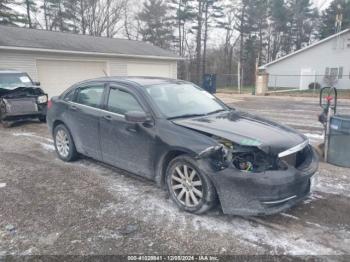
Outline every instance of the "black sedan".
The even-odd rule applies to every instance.
[[[112,78],[112,77],[86,81],[72,86],[59,97],[55,97],[49,102],[47,120],[49,128],[53,135],[57,154],[64,161],[71,161],[77,158],[79,153],[147,178],[154,180],[160,186],[168,190],[172,199],[181,209],[198,214],[205,212],[219,202],[225,214],[253,215],[263,215],[275,213],[287,209],[304,199],[310,192],[311,178],[318,169],[318,159],[307,138],[291,128],[277,124],[271,121],[230,108],[215,97],[191,83],[172,79],[133,77]]]
[[[5,127],[9,126],[11,122],[20,120],[37,118],[42,122],[46,122],[46,112],[48,97],[46,93],[39,87],[39,83],[33,82],[27,73],[14,70],[0,70],[0,121]]]

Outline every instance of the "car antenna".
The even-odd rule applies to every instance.
[[[102,70],[106,77],[110,76],[109,75],[104,69]]]

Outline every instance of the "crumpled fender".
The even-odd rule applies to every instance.
[[[15,98],[16,96],[16,94],[21,94],[25,93],[29,95],[43,95],[45,94],[43,90],[39,87],[35,86],[30,86],[32,87],[19,87],[15,89],[11,90],[0,88],[0,98]]]

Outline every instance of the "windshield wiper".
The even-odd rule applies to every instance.
[[[169,120],[171,120],[181,118],[187,118],[194,117],[205,116],[205,114],[183,114],[185,115],[181,115],[167,118]]]
[[[206,115],[210,115],[221,112],[226,111],[228,110],[226,109],[218,109],[220,110],[216,110],[212,112],[207,113]]]

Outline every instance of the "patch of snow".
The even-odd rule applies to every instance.
[[[21,137],[36,138],[45,141],[49,143],[40,142],[38,141],[41,146],[46,150],[51,151],[55,151],[55,148],[53,144],[54,142],[53,140],[48,138],[37,135],[33,133],[24,132],[21,132],[17,133],[13,133],[12,135],[17,137]]]
[[[42,136],[39,136],[33,133],[25,132],[20,132],[18,133],[14,133],[11,135],[18,137],[20,136],[27,137],[37,138],[45,140],[48,142],[53,143],[53,140]]]
[[[102,216],[109,214],[132,214],[140,219],[147,224],[152,224],[161,225],[166,230],[168,228],[173,230],[175,224],[177,231],[181,234],[191,234],[191,232],[206,232],[219,234],[222,236],[233,237],[238,241],[246,245],[257,247],[269,246],[272,254],[297,255],[331,255],[342,254],[341,250],[330,247],[319,236],[310,233],[313,229],[304,225],[301,231],[290,230],[283,225],[278,225],[281,227],[272,228],[261,223],[234,216],[226,216],[216,212],[212,212],[199,216],[193,215],[179,210],[177,206],[169,199],[166,199],[165,193],[157,188],[152,184],[143,183],[139,181],[130,182],[130,178],[120,175],[110,180],[106,188],[111,194],[115,195],[118,201],[112,202],[102,208],[97,215]],[[111,172],[110,170],[90,162],[82,160],[81,162],[75,165],[83,167],[101,174],[105,174]],[[325,198],[318,192],[313,192],[306,201],[312,201]],[[100,235],[104,238],[118,238],[118,233],[107,231]],[[321,233],[327,232],[328,228],[315,225]],[[301,221],[298,217],[283,212],[284,216]]]
[[[0,188],[2,188],[6,187],[6,183],[0,183]]]
[[[297,220],[300,220],[300,218],[286,213],[281,213],[282,216],[290,218]]]
[[[328,181],[320,181],[315,188],[315,190],[325,193],[339,195],[343,195],[349,197],[350,197],[350,184],[348,183],[340,182],[342,183],[337,183],[334,181],[331,183],[326,182]]]
[[[304,204],[308,204],[316,200],[321,199],[325,199],[325,197],[321,195],[320,195],[318,191],[312,191],[308,198],[303,201]]]
[[[191,231],[195,231],[199,232],[204,231],[214,232],[224,236],[225,235],[234,236],[238,241],[251,244],[253,246],[269,245],[273,250],[271,253],[297,255],[338,254],[338,251],[334,250],[319,242],[317,238],[308,238],[304,237],[304,232],[296,233],[285,228],[285,230],[274,229],[258,223],[253,223],[249,220],[245,218],[220,215],[210,213],[202,216],[197,216],[180,211],[171,200],[163,199],[159,196],[148,195],[147,198],[140,198],[140,195],[144,195],[143,191],[135,185],[131,185],[122,179],[118,179],[118,182],[111,184],[108,188],[110,192],[118,196],[119,201],[115,203],[111,203],[102,210],[100,216],[107,212],[118,213],[127,213],[131,212],[142,219],[145,223],[155,223],[158,225],[164,225],[170,227],[176,224],[176,230],[185,234]],[[126,202],[120,200],[120,195],[125,196]],[[133,205],[127,204],[129,201],[137,204]],[[288,217],[299,218],[286,214]]]
[[[306,220],[306,224],[312,225],[318,227],[318,228],[322,228],[322,226],[316,223],[307,221]]]
[[[39,144],[46,150],[51,151],[55,151],[55,146],[53,144],[41,143]]]

